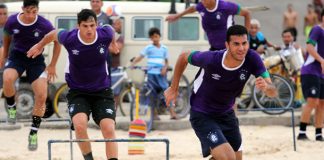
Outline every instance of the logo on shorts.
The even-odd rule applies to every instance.
[[[75,104],[71,104],[69,107],[69,113],[71,113],[72,114],[74,110]]]
[[[5,64],[5,66],[8,66],[10,63],[10,61],[7,61]]]
[[[316,95],[317,91],[316,88],[312,88],[311,90],[311,94],[314,95]]]
[[[219,138],[218,137],[216,132],[210,132],[207,137],[212,143],[217,143]]]
[[[113,114],[114,111],[111,109],[106,109],[106,113],[111,114]]]

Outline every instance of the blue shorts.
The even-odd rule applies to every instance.
[[[324,99],[324,79],[321,78],[317,76],[313,75],[301,75],[301,80],[303,95],[306,100],[308,97],[315,98]]]
[[[148,74],[148,83],[155,89],[156,93],[158,93],[162,92],[168,88],[168,82],[166,76],[163,76],[159,74]]]
[[[112,86],[123,76],[122,73],[123,73],[121,69],[115,68],[111,68],[111,86]],[[120,94],[122,87],[122,83],[120,83],[120,84],[116,86],[113,90],[114,97],[115,96],[116,96]],[[114,74],[118,74],[118,75],[114,75]],[[122,75],[119,75],[120,73]]]
[[[5,65],[5,69],[7,68],[11,68],[15,69],[18,73],[19,77],[26,71],[26,75],[29,83],[31,83],[40,77],[43,72],[45,71],[46,65],[44,61],[44,57],[41,55],[42,56],[37,56],[35,59],[27,58],[25,54],[24,53],[20,53],[13,51],[12,52],[10,55],[10,56]]]
[[[195,132],[201,143],[203,157],[206,157],[210,155],[210,150],[224,143],[229,143],[232,147],[235,152],[240,150],[241,144],[242,144],[242,140],[239,128],[239,123],[237,118],[233,110],[230,111],[221,115],[209,115],[191,110],[190,117],[190,121],[193,128]]]

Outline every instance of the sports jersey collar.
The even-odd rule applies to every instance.
[[[94,44],[97,40],[98,38],[98,34],[96,30],[96,33],[95,38],[93,42],[87,43],[82,40],[80,35],[80,31],[79,29],[77,35],[80,42],[85,45],[90,45]]]
[[[20,24],[24,26],[30,26],[34,24],[35,24],[38,19],[38,15],[37,14],[35,20],[31,23],[27,24],[23,22],[19,19],[19,17],[22,13],[23,12],[19,12],[17,15],[17,19]]]
[[[238,69],[244,64],[245,60],[245,57],[244,59],[240,65],[234,68],[230,68],[226,66],[225,65],[224,63],[226,55],[227,55],[228,51],[226,50],[223,55],[222,60],[222,67],[226,70],[233,71]]]
[[[216,4],[214,9],[210,10],[206,8],[207,11],[209,12],[213,12],[217,10],[219,4],[219,0],[216,0]]]

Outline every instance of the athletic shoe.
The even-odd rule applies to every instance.
[[[309,139],[306,134],[299,134],[297,138],[297,140],[309,140]]]
[[[37,150],[38,145],[37,138],[37,134],[31,134],[33,135],[29,135],[28,142],[29,142],[28,147],[28,148],[30,151],[34,151]]]
[[[316,139],[316,141],[324,141],[324,138],[321,136],[317,136]]]
[[[14,108],[8,108],[8,117],[7,122],[10,124],[15,124],[16,122],[16,116],[17,110]]]

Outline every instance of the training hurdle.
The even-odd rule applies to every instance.
[[[42,122],[68,122],[69,126],[69,137],[71,141],[72,139],[72,131],[71,129],[72,123],[70,119],[64,119],[60,118],[54,119],[43,119],[42,117]],[[15,122],[20,123],[32,122],[32,120],[30,119],[19,119]],[[71,160],[73,160],[73,144],[74,143],[70,142],[70,152]],[[7,121],[3,120],[1,121],[0,121],[1,123],[5,123]]]
[[[169,140],[167,139],[72,139],[68,140],[49,140],[48,143],[48,160],[52,160],[51,147],[52,149],[52,143],[67,143],[84,142],[162,142],[166,143],[166,160],[169,160]],[[71,160],[73,159],[72,154],[71,155]]]
[[[246,112],[253,111],[282,111],[282,110],[286,111],[290,111],[291,113],[291,123],[292,129],[293,141],[293,145],[294,151],[298,150],[296,148],[296,141],[295,126],[294,110],[294,108],[290,108],[292,107],[288,108],[269,108],[263,109],[259,108],[251,109],[238,109],[238,111],[242,111]]]

